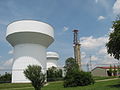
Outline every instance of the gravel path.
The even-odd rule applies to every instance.
[[[120,78],[111,78],[113,79],[108,79],[100,80],[96,80],[96,82],[100,82],[105,81],[116,80]]]

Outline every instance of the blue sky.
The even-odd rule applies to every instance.
[[[48,49],[48,51],[55,51],[59,53],[60,55],[59,65],[62,66],[67,58],[73,56],[73,46],[72,48],[73,35],[72,30],[77,29],[79,30],[79,35],[80,41],[82,45],[81,47],[82,59],[82,64],[85,65],[89,62],[89,58],[90,54],[94,65],[94,66],[98,64],[107,64],[116,63],[117,61],[118,60],[113,60],[113,58],[108,56],[106,52],[105,45],[105,44],[108,40],[108,33],[113,30],[111,28],[112,22],[119,13],[120,15],[120,0],[0,0],[0,68],[10,68],[11,66],[12,59],[11,58],[13,57],[11,45],[5,40],[5,36],[7,25],[12,22],[17,20],[26,19],[32,19],[42,21],[51,24],[55,29],[55,41]]]

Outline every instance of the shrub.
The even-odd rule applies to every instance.
[[[90,72],[84,72],[83,71],[79,72],[78,76],[79,74],[78,79],[79,77],[78,83],[77,81],[78,86],[83,86],[91,84],[94,84],[94,80]],[[76,77],[75,79],[77,79]]]
[[[94,82],[94,80],[91,74],[92,73],[86,72],[80,71],[80,70],[77,63],[76,63],[74,58],[68,58],[66,61],[65,68],[66,74],[64,78],[64,87],[72,87],[79,86],[83,86],[91,84],[95,83]]]
[[[94,84],[94,80],[91,74],[92,73],[87,72],[79,71],[81,72],[77,72],[71,75],[66,75],[64,79],[64,87],[71,87],[80,86],[84,86],[92,84]]]
[[[47,81],[55,81],[62,80],[62,70],[60,69],[55,68],[57,67],[50,67],[52,68],[48,68],[47,73]]]
[[[116,76],[117,76],[117,72],[115,64],[114,66],[113,75]]]
[[[44,85],[45,81],[45,74],[42,73],[41,68],[40,66],[36,65],[29,65],[24,71],[24,73],[27,79],[29,79],[32,83],[32,84],[35,89],[36,90],[41,90],[41,87]]]

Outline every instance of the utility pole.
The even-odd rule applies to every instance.
[[[90,71],[89,68],[89,61],[87,64],[87,71],[89,72]]]
[[[80,46],[81,45],[79,40],[78,39],[78,30],[73,30],[74,34],[73,46],[74,48],[74,57],[79,66],[80,71],[81,69],[81,59]]]
[[[92,67],[91,56],[90,54],[90,73],[92,69]]]

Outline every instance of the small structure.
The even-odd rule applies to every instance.
[[[47,69],[53,67],[51,66],[58,67],[57,60],[58,62],[59,57],[58,53],[54,52],[47,52]]]
[[[109,73],[110,67],[96,67],[97,68],[94,68],[91,72],[93,76],[109,76]],[[111,67],[113,72],[114,70],[114,68],[117,70],[119,68],[116,67],[117,68],[114,67]],[[119,75],[117,71],[115,77],[117,75]],[[114,76],[114,74],[112,72],[112,76]]]
[[[43,73],[47,72],[46,71],[46,50],[49,45],[54,41],[54,31],[53,27],[46,23],[38,21],[32,20],[22,20],[20,21],[16,21],[8,25],[7,29],[6,38],[9,43],[14,47],[14,60],[12,68],[12,83],[24,83],[29,82],[24,75],[23,71],[27,68],[28,65],[40,65],[42,68]]]

